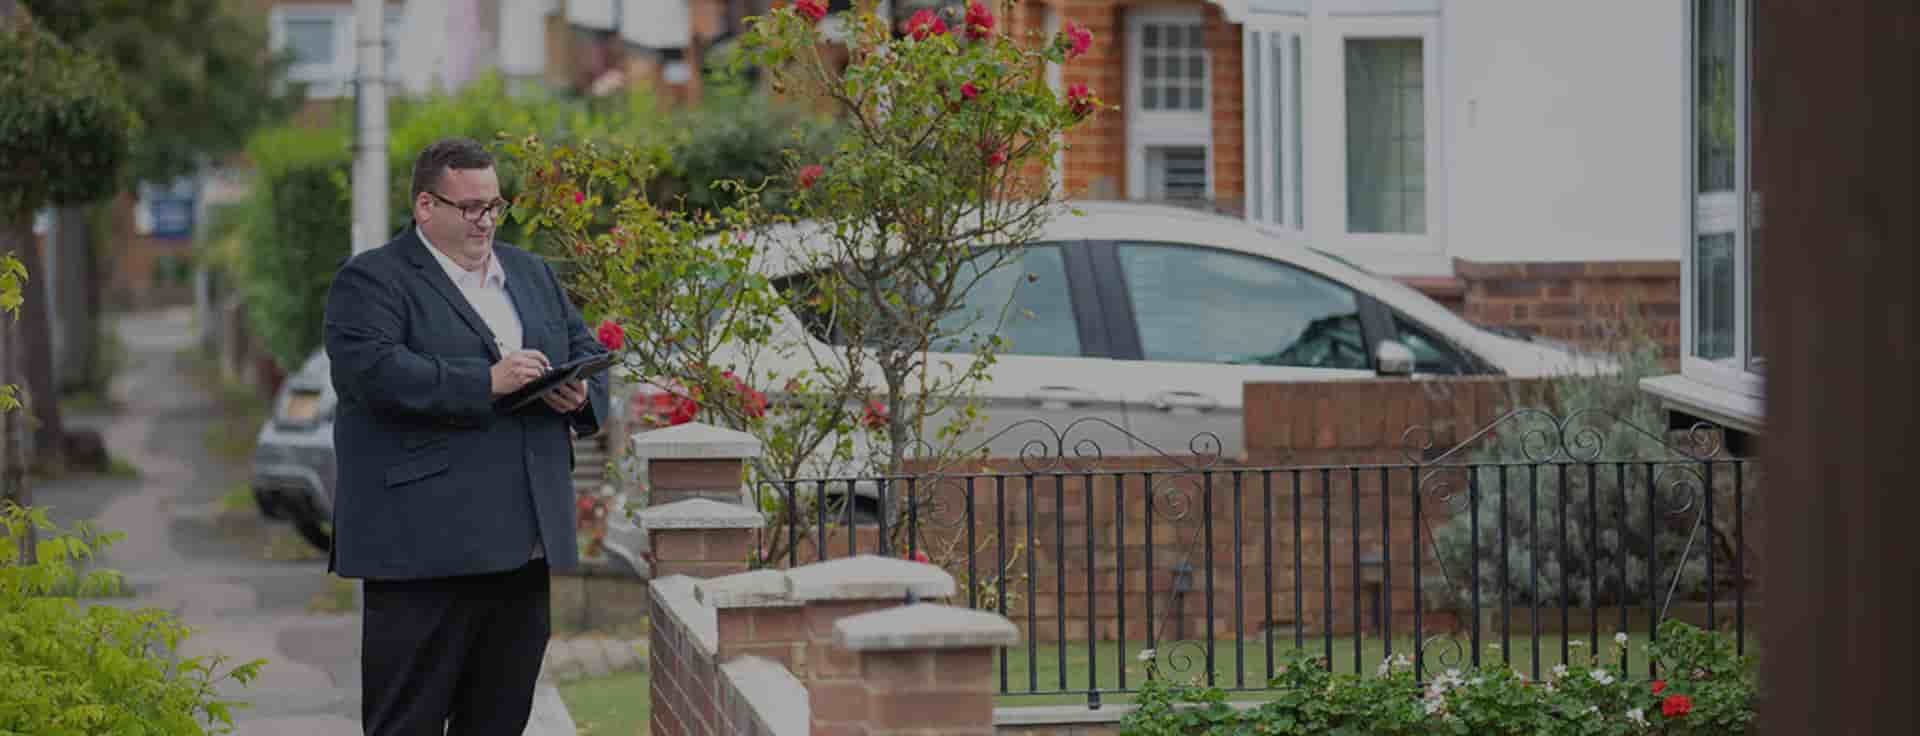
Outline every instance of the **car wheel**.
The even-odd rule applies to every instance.
[[[295,518],[293,522],[299,534],[310,544],[319,550],[324,552],[330,550],[331,542],[331,524],[308,517],[300,516]]]

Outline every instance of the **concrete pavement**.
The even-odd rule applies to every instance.
[[[38,484],[35,499],[63,524],[90,519],[106,530],[125,532],[127,537],[108,553],[106,564],[125,573],[136,597],[110,604],[172,610],[198,632],[182,647],[190,654],[219,653],[233,661],[268,660],[256,681],[244,689],[229,683],[222,694],[252,704],[236,713],[237,733],[246,736],[326,736],[359,734],[359,615],[309,614],[307,603],[330,586],[323,562],[278,562],[263,559],[257,544],[223,535],[216,521],[221,496],[245,479],[245,469],[226,464],[208,450],[207,434],[219,424],[219,405],[194,382],[184,351],[194,346],[189,312],[177,311],[123,317],[117,326],[129,352],[127,366],[111,390],[122,409],[113,415],[75,416],[73,424],[100,429],[110,451],[140,470],[138,479],[85,477]],[[551,684],[543,686],[528,734],[573,735],[573,725]]]

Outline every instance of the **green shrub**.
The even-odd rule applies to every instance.
[[[1327,662],[1304,655],[1293,657],[1269,684],[1273,699],[1253,707],[1234,708],[1224,690],[1177,683],[1160,676],[1149,654],[1146,681],[1134,709],[1121,723],[1121,733],[1127,736],[1226,736],[1230,734],[1394,736],[1636,736],[1655,734],[1739,734],[1747,732],[1754,718],[1756,683],[1751,659],[1736,656],[1730,637],[1669,620],[1649,650],[1666,679],[1645,682],[1629,676],[1620,663],[1623,644],[1574,668],[1560,667],[1540,682],[1500,666],[1424,673],[1428,682],[1417,682],[1410,661],[1403,657],[1384,664],[1374,676],[1329,673]]]
[[[1654,600],[1703,598],[1707,592],[1706,559],[1712,553],[1719,567],[1718,584],[1732,584],[1732,469],[1723,453],[1714,465],[1715,520],[1703,519],[1707,469],[1691,459],[1716,449],[1691,444],[1702,437],[1668,435],[1661,406],[1639,387],[1641,379],[1667,373],[1658,344],[1635,329],[1615,356],[1623,369],[1614,374],[1554,378],[1543,391],[1513,393],[1506,410],[1519,410],[1467,454],[1465,463],[1517,465],[1503,470],[1484,466],[1479,471],[1479,574],[1483,604],[1492,605],[1503,592],[1513,605],[1569,603],[1582,607]],[[1437,470],[1425,488],[1432,493],[1448,485],[1453,513],[1433,534],[1437,551],[1459,603],[1466,603],[1474,541],[1466,470]],[[1620,460],[1653,462],[1656,497],[1649,502],[1645,464],[1627,465],[1621,486]],[[1503,471],[1508,502],[1504,521],[1499,506]],[[1658,551],[1658,577],[1647,554],[1650,544]],[[1501,527],[1506,533],[1505,579],[1502,575]],[[1560,512],[1565,503],[1565,545],[1561,543]],[[1537,526],[1529,515],[1537,502]],[[1754,483],[1746,480],[1749,501]]]
[[[104,605],[85,606],[76,598],[110,594],[120,588],[120,576],[108,570],[78,571],[119,538],[119,534],[99,534],[84,526],[64,531],[50,522],[44,511],[10,504],[0,504],[0,734],[32,734],[36,736],[78,736],[82,734],[191,735],[232,732],[231,710],[241,703],[220,698],[215,688],[229,678],[243,685],[255,678],[263,661],[230,666],[223,657],[180,657],[179,647],[191,632],[168,612],[154,609],[130,610]],[[21,558],[20,551],[31,530],[40,535],[31,563]]]

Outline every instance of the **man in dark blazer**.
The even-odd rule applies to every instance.
[[[420,152],[412,177],[413,225],[385,245],[350,258],[333,278],[325,313],[324,340],[339,401],[334,427],[338,475],[330,569],[344,577],[364,579],[363,714],[365,733],[379,736],[521,734],[530,715],[532,695],[549,636],[549,570],[575,567],[572,438],[596,434],[607,413],[606,375],[567,385],[515,413],[495,410],[493,401],[526,385],[552,365],[602,351],[544,260],[492,238],[505,206],[491,156],[473,140],[448,138]]]

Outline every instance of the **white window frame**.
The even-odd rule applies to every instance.
[[[1203,54],[1205,66],[1201,76],[1207,88],[1201,111],[1149,112],[1142,108],[1140,91],[1144,83],[1141,56],[1143,37],[1141,26],[1146,23],[1158,22],[1195,23],[1206,29],[1204,12],[1198,7],[1143,7],[1129,10],[1125,18],[1127,91],[1124,96],[1126,102],[1128,161],[1127,192],[1130,199],[1147,198],[1147,150],[1158,147],[1198,147],[1205,151],[1206,167],[1205,197],[1210,200],[1215,197],[1215,170],[1217,158],[1212,144],[1213,76],[1215,61],[1209,52]]]
[[[287,79],[308,83],[307,97],[321,99],[342,97],[349,94],[351,80],[356,66],[353,42],[355,20],[352,6],[311,4],[279,4],[270,13],[270,46],[277,51],[285,49],[288,41],[287,24],[292,21],[311,20],[327,20],[332,22],[334,57],[332,64],[294,63],[287,71]]]
[[[1323,230],[1332,230],[1347,247],[1375,251],[1427,254],[1440,253],[1444,242],[1444,172],[1442,168],[1443,121],[1441,49],[1438,17],[1424,16],[1344,17],[1327,18],[1323,35],[1327,42],[1316,45],[1314,56],[1320,63],[1321,72],[1313,76],[1323,93],[1309,98],[1319,103],[1317,117],[1323,124],[1321,141],[1330,143],[1327,152],[1338,153],[1324,164],[1331,174],[1323,198],[1317,214]],[[1417,39],[1422,43],[1423,70],[1426,216],[1425,233],[1358,233],[1348,230],[1348,186],[1345,51],[1350,40]]]
[[[1751,20],[1748,0],[1733,0],[1737,33],[1735,43],[1735,158],[1733,192],[1699,196],[1697,99],[1699,18],[1697,0],[1685,0],[1686,13],[1684,122],[1686,133],[1685,166],[1689,215],[1682,264],[1682,293],[1681,366],[1684,378],[1744,396],[1758,398],[1763,395],[1764,375],[1754,370],[1750,340],[1753,315],[1749,257],[1755,223],[1749,215],[1759,195],[1750,188],[1749,96],[1751,81]],[[1731,359],[1713,360],[1696,357],[1698,305],[1696,258],[1700,233],[1729,229],[1734,235],[1734,350]]]
[[[1311,55],[1306,23],[1303,19],[1244,26],[1242,43],[1244,120],[1245,211],[1248,220],[1296,233],[1305,229],[1305,142],[1307,65]]]

